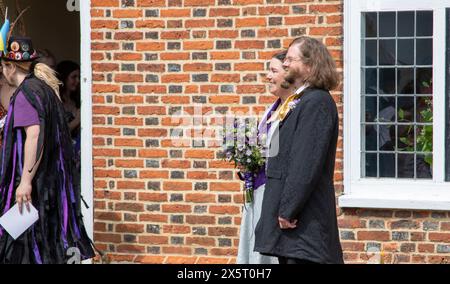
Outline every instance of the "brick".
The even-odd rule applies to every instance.
[[[186,20],[185,25],[186,28],[207,28],[214,27],[215,21],[213,20],[208,20],[202,19],[200,20]]]
[[[189,226],[173,225],[165,225],[164,224],[163,229],[164,234],[188,234],[191,232],[191,228]]]
[[[214,42],[212,41],[187,41],[183,43],[184,49],[185,50],[209,50],[213,48],[214,44]]]
[[[124,223],[116,225],[116,232],[121,232],[138,233],[143,233],[144,231],[144,225],[142,224],[125,224]]]
[[[186,194],[186,202],[201,203],[214,203],[216,199],[216,195],[214,194],[206,194],[194,193],[192,194]]]
[[[93,42],[91,45],[92,49],[98,51],[103,50],[107,50],[111,51],[114,50],[118,50],[119,48],[119,44],[114,42],[110,42],[104,43]]]
[[[126,40],[130,41],[141,40],[143,39],[143,33],[141,32],[118,32],[114,34],[114,39],[117,40],[126,41]]]
[[[125,203],[121,202],[123,203],[116,203],[115,206],[115,210],[120,211],[141,212],[145,211],[144,210],[144,208],[143,204],[131,203]]]
[[[430,241],[441,242],[450,242],[450,233],[438,233],[430,232],[428,236],[428,237]]]
[[[190,9],[162,9],[160,12],[161,17],[164,18],[176,18],[189,17],[191,12]]]
[[[162,32],[161,35],[161,39],[185,39],[189,38],[189,32],[187,31],[170,31],[166,32]]]
[[[161,7],[165,6],[166,2],[166,0],[137,0],[137,7]]]
[[[215,220],[216,220],[214,216],[201,216],[193,215],[190,215],[186,216],[186,223],[189,224],[195,225],[202,224],[208,224],[212,225],[215,224]]]
[[[214,238],[193,237],[188,237],[186,240],[186,244],[189,245],[196,246],[194,245],[210,246],[214,246],[215,244],[215,242]]]
[[[241,5],[242,6],[257,4],[262,4],[265,2],[262,0],[233,0],[233,4],[237,6]]]
[[[183,71],[188,72],[209,71],[212,71],[212,64],[204,63],[189,63],[183,65]]]
[[[119,7],[119,0],[92,0],[91,2],[91,6],[94,7],[111,7],[109,8],[115,7]]]
[[[215,4],[215,0],[185,0],[184,3],[184,5],[188,7],[193,6],[200,6],[202,7],[207,6],[211,6]]]
[[[161,245],[168,244],[168,237],[166,236],[138,236],[138,241],[139,243],[150,244],[154,245],[161,244]]]
[[[219,227],[212,227],[208,228],[208,235],[211,236],[235,236],[237,233],[237,228]]]
[[[407,220],[402,220],[398,221],[395,221],[391,223],[390,227],[393,229],[415,229],[419,228],[419,223],[415,221]]]
[[[139,28],[147,28],[151,29],[158,28],[165,28],[165,22],[161,20],[137,20],[136,23],[136,27]]]
[[[305,16],[301,15],[303,16],[299,16],[287,17],[285,19],[285,24],[288,25],[297,25],[314,24],[316,21],[316,16]]]
[[[388,231],[359,231],[357,234],[357,239],[362,240],[366,240],[383,241],[387,241],[390,239],[390,235]]]
[[[136,50],[139,51],[163,51],[165,48],[165,46],[163,42],[140,42],[136,43]]]
[[[264,41],[256,40],[252,41],[248,40],[249,41],[243,40],[239,40],[235,42],[235,48],[238,49],[263,49],[264,47]]]
[[[239,16],[240,14],[240,10],[237,8],[211,8],[209,11],[209,16],[212,17],[226,17]]]
[[[332,36],[341,35],[343,32],[341,27],[311,27],[310,30],[310,35],[315,36],[327,36],[325,35]]]
[[[420,252],[433,253],[434,251],[434,245],[432,244],[419,244],[418,247],[418,251]]]
[[[160,264],[164,262],[165,257],[159,256],[137,256],[134,261],[139,263],[150,264]]]
[[[187,150],[185,153],[185,158],[189,158],[204,159],[210,159],[214,158],[214,151],[208,150]]]
[[[168,263],[177,264],[195,264],[197,259],[196,257],[168,257],[167,260]],[[185,250],[177,249],[173,249],[167,248],[166,251],[168,253],[176,253],[177,251],[181,251],[186,254],[191,252],[191,249],[187,248],[183,249]],[[205,0],[201,0],[203,1]]]
[[[235,206],[210,206],[209,208],[209,212],[212,214],[236,214],[240,212],[240,211],[239,207]]]
[[[180,205],[182,204],[177,205],[173,205],[163,204],[162,207],[162,211],[165,213],[191,213],[191,206],[189,205]]]
[[[184,191],[191,190],[192,186],[192,183],[188,182],[165,182],[163,186],[164,191],[165,190],[172,191]]]
[[[91,28],[94,29],[117,29],[118,27],[118,21],[114,20],[92,20],[91,23]]]
[[[142,10],[136,9],[125,9],[121,10],[113,10],[113,17],[116,18],[137,18],[142,17]]]
[[[342,11],[342,5],[334,4],[326,5],[322,4],[320,5],[310,5],[309,7],[309,11],[312,13],[317,13],[315,12],[322,13],[337,13]]]
[[[234,30],[212,30],[208,31],[208,37],[212,39],[215,38],[222,39],[226,38],[230,39],[237,38],[239,35],[238,31]]]

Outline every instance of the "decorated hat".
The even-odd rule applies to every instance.
[[[18,36],[12,36],[12,33],[16,24],[18,20],[28,8],[22,11],[12,25],[10,25],[7,13],[7,9],[5,15],[5,21],[0,31],[0,46],[1,56],[2,60],[18,62],[25,62],[32,61],[38,58],[37,51],[33,47],[32,43],[31,38]]]
[[[2,59],[8,61],[23,62],[32,61],[38,58],[37,51],[33,47],[32,43],[31,38],[25,37],[11,37],[5,50],[2,55]]]

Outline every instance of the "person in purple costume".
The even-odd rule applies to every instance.
[[[0,215],[5,214],[16,202],[22,214],[33,205],[39,212],[39,220],[15,240],[0,225],[0,264],[61,264],[85,260],[95,256],[94,247],[85,230],[81,213],[81,194],[74,178],[73,149],[69,129],[64,117],[65,112],[59,96],[59,82],[53,70],[46,65],[35,61],[37,54],[32,45],[31,39],[23,37],[14,37],[7,43],[7,51],[2,54],[2,63],[3,73],[8,83],[18,88],[11,99],[4,128],[3,143],[0,162]]]
[[[237,264],[277,264],[278,260],[274,257],[261,255],[260,253],[254,251],[255,235],[255,228],[261,214],[262,204],[265,188],[266,179],[265,170],[265,166],[263,166],[255,179],[254,188],[253,202],[245,205],[243,209],[240,230],[240,237],[237,260]],[[266,111],[259,125],[258,135],[266,135],[267,143],[270,143],[274,135],[276,135],[276,130],[278,121],[274,119],[280,107],[293,92],[293,89],[282,87],[286,73],[282,65],[286,55],[286,51],[282,51],[274,55],[270,62],[269,69],[267,76],[267,80],[269,84],[269,92],[273,95],[278,98]]]

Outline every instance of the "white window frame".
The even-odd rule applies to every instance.
[[[344,194],[339,197],[339,206],[343,208],[348,207],[369,208],[404,209],[437,210],[450,210],[450,183],[445,181],[445,81],[446,19],[446,8],[450,8],[450,0],[344,0]],[[361,12],[401,11],[415,11],[418,10],[433,10],[434,19],[433,28],[433,166],[433,180],[396,179],[388,178],[376,179],[362,178],[361,157],[361,36]]]
[[[84,223],[88,236],[93,239],[94,220],[93,215],[94,210],[93,205],[93,179],[92,130],[92,77],[91,54],[91,29],[90,25],[91,21],[91,0],[84,0],[80,2],[80,12],[81,48],[80,52],[81,70],[81,99],[81,149],[81,193],[89,208],[87,208],[82,204],[82,211]]]

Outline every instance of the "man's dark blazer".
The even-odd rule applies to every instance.
[[[255,231],[255,250],[263,254],[301,259],[319,263],[343,263],[342,252],[339,237],[336,214],[336,202],[334,186],[334,173],[336,149],[339,132],[339,123],[336,105],[328,91],[310,88],[304,91],[298,104],[280,124],[279,135],[279,154],[268,159],[266,174],[267,178],[261,216]],[[280,229],[278,221],[279,216],[285,219],[291,220],[298,219],[296,229]]]

